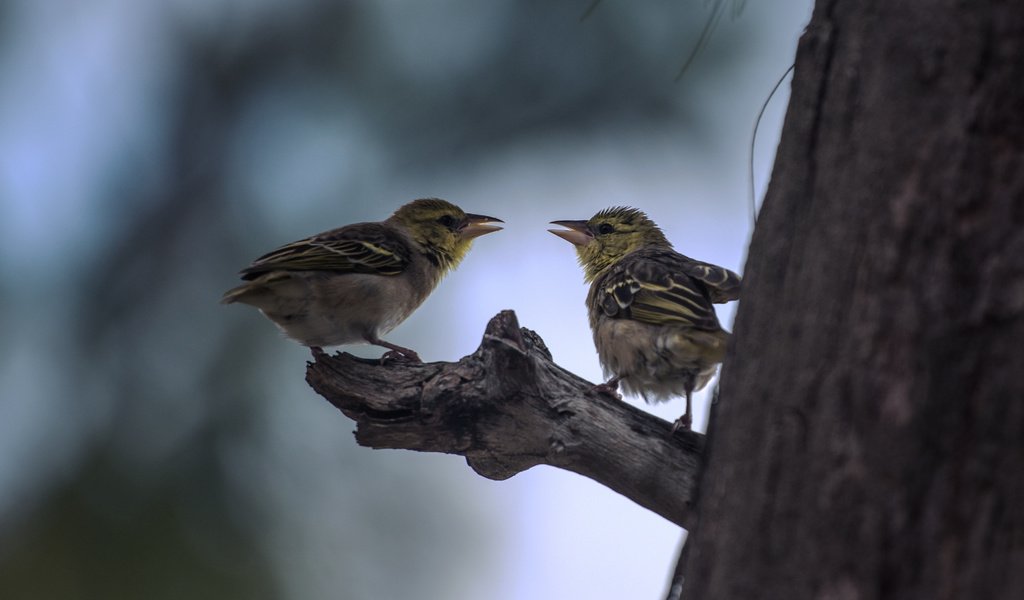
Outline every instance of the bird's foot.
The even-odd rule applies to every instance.
[[[388,361],[398,361],[414,363],[422,363],[422,361],[416,352],[412,350],[380,339],[375,336],[369,336],[364,338],[368,343],[389,349],[380,359],[380,363],[383,367]]]
[[[312,354],[314,361],[318,360],[321,358],[328,356],[326,352],[321,347],[317,346],[309,346],[310,350]]]
[[[423,362],[416,352],[410,349],[402,348],[394,348],[383,354],[380,360],[380,364],[383,366],[389,362],[398,362],[421,363]]]
[[[678,430],[689,431],[691,430],[692,421],[692,417],[688,412],[680,417],[674,422],[670,432],[673,436]]]
[[[605,395],[613,398],[617,400],[622,400],[622,397],[618,390],[619,377],[614,377],[607,382],[596,385],[591,388],[590,393],[600,395]]]

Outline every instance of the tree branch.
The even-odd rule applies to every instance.
[[[373,448],[396,448],[462,455],[478,474],[491,479],[502,480],[542,463],[571,471],[592,479],[681,526],[689,528],[694,518],[693,505],[705,438],[694,432],[671,433],[671,424],[623,402],[591,391],[594,385],[556,365],[538,334],[519,326],[513,311],[503,311],[489,321],[479,349],[455,363],[419,363],[392,362],[385,365],[346,354],[318,354],[307,369],[307,383],[358,425],[355,434],[358,444]]]

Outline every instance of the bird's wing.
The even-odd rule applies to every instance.
[[[715,303],[724,303],[739,299],[741,284],[741,277],[733,271],[708,263],[691,259],[682,255],[677,255],[685,260],[679,261],[681,271],[703,283],[707,287],[711,301]]]
[[[626,318],[657,325],[675,324],[709,330],[718,330],[720,326],[712,304],[708,285],[701,280],[690,275],[682,265],[684,257],[673,252],[659,256],[634,256],[628,257],[613,267],[595,283],[598,304],[607,316],[614,318]]]
[[[262,256],[241,272],[243,279],[250,280],[270,271],[330,271],[344,273],[369,273],[383,275],[397,275],[405,270],[411,259],[411,251],[406,241],[395,231],[379,223],[359,223],[326,232],[288,244]]]

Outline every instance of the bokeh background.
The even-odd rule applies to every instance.
[[[605,0],[581,20],[593,0],[291,0],[6,0],[0,7],[0,598],[436,599],[661,598],[683,533],[680,529],[585,478],[541,466],[502,483],[479,478],[458,457],[361,449],[354,444],[351,423],[304,385],[306,350],[282,338],[254,309],[217,304],[243,265],[277,245],[344,223],[381,219],[410,198],[438,196],[507,221],[506,231],[480,239],[464,264],[389,340],[417,349],[425,360],[454,360],[474,350],[488,318],[508,307],[545,339],[557,361],[594,382],[601,379],[582,304],[586,291],[570,245],[545,232],[548,220],[586,218],[603,207],[624,204],[644,208],[686,254],[741,271],[750,229],[748,154],[754,117],[773,84],[789,65],[811,1],[730,2],[702,53],[676,78],[714,8],[696,0]],[[754,164],[757,196],[765,187],[788,93],[785,84],[762,122]],[[671,421],[683,411],[679,401],[649,409]],[[697,402],[697,429],[705,422],[706,393]],[[731,325],[733,305],[719,311]]]

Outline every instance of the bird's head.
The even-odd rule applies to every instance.
[[[473,238],[503,229],[490,223],[502,223],[500,219],[487,216],[466,213],[459,207],[447,201],[435,198],[414,200],[400,207],[388,220],[403,226],[415,242],[421,246],[429,258],[433,260],[445,271],[456,267],[470,249]]]
[[[569,220],[553,221],[552,224],[561,226],[567,229],[549,231],[574,245],[587,282],[591,282],[603,271],[630,253],[643,248],[654,247],[672,248],[661,229],[640,210],[628,207],[614,207],[600,211],[588,220]]]

